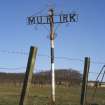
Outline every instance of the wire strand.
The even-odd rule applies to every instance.
[[[1,53],[14,54],[24,55],[28,55],[30,53],[19,51],[12,51],[4,50],[0,50]],[[62,56],[63,57],[55,56],[55,59],[61,59],[73,61],[77,61],[84,62],[84,60],[83,59],[75,58],[66,57]],[[105,65],[105,62],[99,61],[92,61],[91,59],[91,63],[94,64],[98,64]],[[38,54],[39,57],[46,57],[50,58],[50,56],[48,55],[42,54]]]

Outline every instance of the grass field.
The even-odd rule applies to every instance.
[[[66,87],[60,87],[62,86],[58,87],[57,85],[56,90],[56,105],[80,105],[80,101],[81,87],[77,86],[71,87],[67,88],[69,87],[64,88]],[[32,86],[30,89],[29,96],[28,95],[27,105],[50,105],[50,95],[51,91],[50,87],[47,86],[47,87]],[[21,91],[21,87],[12,85],[11,84],[7,85],[7,84],[5,85],[0,85],[0,105],[18,105]],[[98,104],[101,105],[105,105],[105,88],[100,88],[102,89],[98,89],[96,95],[95,99]],[[87,98],[87,102],[91,100],[91,96],[93,91],[94,90],[90,88],[88,89]]]

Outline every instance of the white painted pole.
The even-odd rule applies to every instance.
[[[54,64],[54,25],[53,14],[53,10],[51,9],[49,10],[50,24],[50,36],[51,50],[51,71],[52,75],[52,79],[51,83],[52,81],[51,94],[52,102],[54,105],[55,101],[55,77]]]

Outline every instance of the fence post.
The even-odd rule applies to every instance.
[[[88,76],[90,65],[90,58],[86,57],[85,58],[84,65],[84,69],[82,83],[81,96],[80,104],[83,105],[85,105],[86,99],[87,85],[88,80]]]
[[[32,76],[34,68],[35,60],[36,60],[37,48],[35,48],[32,46],[31,45],[30,50],[28,61],[25,75],[24,80],[23,86],[20,99],[19,105],[26,105],[27,98],[29,90],[30,84],[31,84]]]

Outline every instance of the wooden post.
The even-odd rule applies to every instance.
[[[36,60],[37,48],[35,48],[31,46],[28,60],[26,71],[25,75],[24,80],[23,86],[20,99],[19,105],[26,105],[27,97],[29,91],[30,83],[31,85],[32,76],[34,68],[35,60]]]
[[[85,56],[84,69],[83,78],[82,83],[81,96],[81,100],[80,104],[83,105],[87,104],[85,103],[86,101],[86,96],[87,88],[88,76],[90,65],[90,58],[86,57]]]

